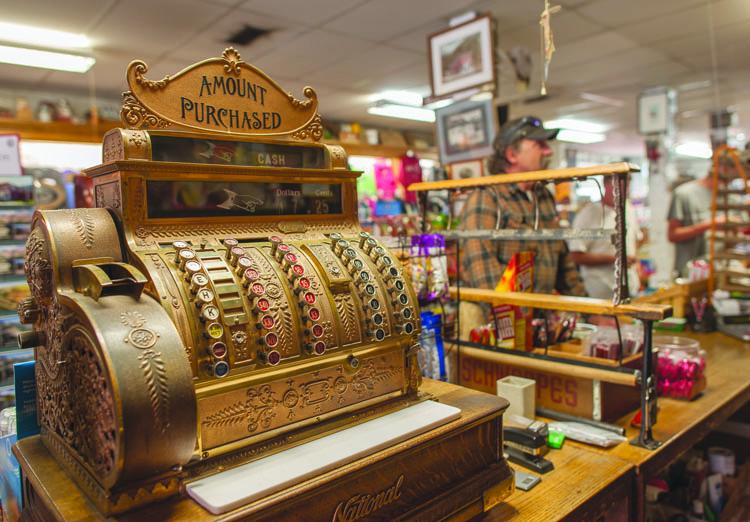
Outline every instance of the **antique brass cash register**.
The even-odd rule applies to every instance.
[[[215,519],[187,495],[191,483],[432,399],[450,405],[444,388],[428,382],[420,392],[418,302],[399,260],[375,238],[362,231],[357,220],[356,173],[347,169],[347,156],[340,146],[320,144],[322,128],[315,91],[305,87],[305,101],[295,98],[229,48],[222,57],[205,60],[160,81],[146,80],[147,64],[135,60],[129,67],[121,117],[127,128],[111,130],[103,139],[103,163],[85,171],[93,180],[96,208],[37,212],[27,244],[26,269],[33,296],[20,306],[21,318],[35,327],[20,343],[36,349],[37,402],[43,448],[84,495],[81,502],[99,514],[128,519]],[[233,506],[227,518],[295,518],[301,509],[313,509],[304,519],[353,520],[375,513],[388,519],[420,510],[437,519],[490,508],[508,493],[512,479],[500,449],[502,400],[449,386],[461,414],[392,447],[372,451],[320,476],[308,477],[245,505]],[[35,503],[49,478],[25,479],[30,505],[54,518],[65,518],[53,499]],[[22,446],[15,449],[28,477],[38,476]],[[362,504],[365,492],[379,502]]]

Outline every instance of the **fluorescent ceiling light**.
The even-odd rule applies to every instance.
[[[675,150],[676,154],[683,156],[705,159],[710,159],[712,156],[712,149],[706,142],[686,142],[676,145]]]
[[[473,101],[484,101],[493,99],[493,93],[489,91],[485,91],[474,95],[470,98]]]
[[[435,111],[419,107],[414,107],[402,105],[390,104],[383,104],[368,108],[368,113],[383,116],[427,122],[435,122]]]
[[[91,57],[74,55],[55,52],[36,50],[16,47],[4,46],[0,45],[0,62],[3,63],[72,72],[81,73],[87,72],[95,63],[95,59]]]
[[[590,133],[602,133],[607,130],[607,126],[604,125],[586,121],[567,118],[549,121],[544,123],[544,128],[553,129],[557,128]]]
[[[683,92],[709,88],[713,83],[709,80],[700,81],[685,83],[678,86],[678,91]]]
[[[453,103],[453,99],[443,99],[430,104],[423,106],[426,108],[433,110],[439,109],[450,105]]]
[[[90,40],[85,35],[16,24],[4,22],[0,22],[0,40],[22,44],[27,44],[40,47],[48,47],[61,49],[80,48],[89,48],[91,44]]]
[[[586,92],[579,93],[579,98],[589,101],[597,103],[615,107],[621,107],[624,105],[624,101],[608,97]]]
[[[605,141],[606,135],[602,133],[597,133],[566,129],[560,129],[556,139],[560,141],[584,144],[598,143]]]
[[[421,107],[423,104],[423,97],[419,94],[414,92],[403,90],[387,90],[370,96],[370,101],[387,101],[403,105],[407,105],[417,107]]]

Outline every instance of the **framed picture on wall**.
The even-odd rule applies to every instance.
[[[638,97],[638,132],[643,135],[660,134],[667,133],[671,124],[670,105],[670,94],[668,90],[664,88],[660,88],[641,92]]]
[[[449,165],[449,173],[450,179],[458,179],[477,178],[482,176],[484,172],[484,159],[476,159],[467,161],[457,162]]]
[[[456,103],[436,111],[438,142],[441,162],[447,164],[483,158],[493,153],[492,142],[496,131],[494,113],[492,100],[478,101],[469,100]]]
[[[488,14],[428,36],[428,48],[430,59],[431,83],[433,97],[441,97],[449,94],[495,83],[495,64],[493,47],[492,20]]]

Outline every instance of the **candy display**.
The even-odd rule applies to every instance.
[[[654,348],[659,348],[657,362],[657,390],[660,396],[691,400],[706,388],[705,370],[706,366],[705,353],[701,348],[698,341],[684,337],[672,336],[658,336],[653,339]]]
[[[411,269],[412,283],[421,303],[438,300],[447,294],[448,286],[447,260],[445,250],[445,238],[439,234],[420,234],[411,237]]]
[[[584,339],[584,348],[583,353],[589,356],[614,360],[641,352],[643,348],[643,324],[637,321],[631,324],[624,324],[620,326],[620,333],[618,334],[617,328],[604,326],[599,327]]]
[[[577,314],[570,312],[566,312],[549,310],[544,312],[544,318],[536,318],[532,320],[533,336],[533,343],[534,347],[542,347],[567,341],[571,339],[576,328]]]

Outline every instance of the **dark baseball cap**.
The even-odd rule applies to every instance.
[[[545,129],[542,120],[533,116],[525,116],[507,122],[501,127],[493,143],[494,154],[489,158],[488,165],[488,169],[490,173],[498,173],[503,171],[507,166],[505,156],[505,152],[507,148],[522,139],[528,139],[540,141],[555,139],[560,129]]]
[[[528,139],[541,141],[555,139],[560,129],[545,129],[542,120],[533,116],[525,116],[507,122],[503,125],[495,138],[493,146],[496,151],[504,151],[509,146],[521,139]]]

